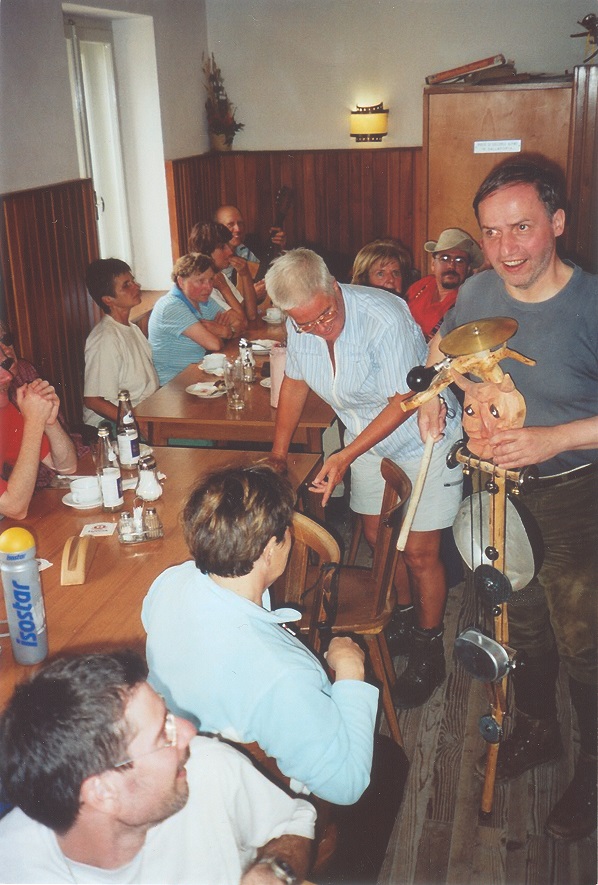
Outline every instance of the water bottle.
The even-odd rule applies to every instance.
[[[135,418],[129,392],[123,389],[119,391],[117,421],[116,428],[120,464],[126,469],[136,468],[140,453],[139,428]]]
[[[241,338],[239,342],[239,355],[243,369],[243,380],[248,383],[252,383],[256,380],[255,361],[251,346],[246,339]]]
[[[124,500],[122,490],[122,481],[120,467],[110,439],[110,430],[106,427],[100,427],[98,431],[99,449],[97,464],[97,468],[104,510],[115,512],[123,508]]]
[[[45,611],[34,539],[29,531],[20,527],[6,529],[0,536],[0,567],[7,613],[8,625],[14,657],[18,664],[27,665],[38,664],[48,656],[48,644]]]

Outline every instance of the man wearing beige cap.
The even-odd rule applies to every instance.
[[[460,287],[473,270],[479,268],[484,262],[483,254],[476,241],[466,232],[457,228],[443,230],[437,241],[427,241],[423,248],[433,256],[433,273],[414,283],[407,291],[406,298],[413,317],[423,330],[426,340],[430,340],[438,329],[446,312],[454,305]]]

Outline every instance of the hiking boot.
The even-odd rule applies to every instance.
[[[496,782],[498,783],[515,778],[537,765],[555,761],[564,753],[557,719],[534,719],[517,709],[514,729],[507,739],[502,742],[499,747],[496,771]],[[485,776],[486,762],[486,752],[477,760],[475,768],[480,775]]]
[[[395,706],[402,709],[408,709],[420,706],[428,700],[437,686],[442,683],[446,675],[442,629],[426,629],[414,627],[412,631],[412,647],[407,666],[392,688],[392,696]]]
[[[397,605],[384,631],[389,651],[391,657],[395,657],[399,655],[409,655],[412,649],[413,644],[412,640],[415,623],[415,611],[413,605],[405,606],[401,606]]]
[[[577,762],[573,779],[550,813],[545,824],[545,832],[555,839],[566,841],[574,841],[590,835],[596,829],[597,819],[597,758],[581,752]]]

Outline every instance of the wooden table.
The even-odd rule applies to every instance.
[[[98,521],[118,522],[119,514],[106,513],[100,508],[82,511],[67,507],[61,500],[69,489],[46,489],[35,492],[27,519],[18,522],[8,519],[0,521],[0,532],[17,524],[30,530],[36,540],[37,555],[54,564],[40,574],[46,607],[50,656],[62,652],[99,651],[126,646],[144,652],[145,635],[140,618],[141,604],[153,580],[166,568],[190,559],[179,522],[179,514],[195,480],[210,470],[232,464],[255,463],[264,458],[260,452],[237,452],[222,450],[165,448],[154,450],[159,470],[166,475],[163,495],[155,504],[164,527],[164,539],[136,545],[121,545],[116,535],[96,538],[96,551],[84,584],[64,587],[60,584],[62,550],[68,537],[80,534],[84,525]],[[26,678],[35,668],[17,665],[13,659],[10,638],[0,639],[0,709],[6,703],[16,682]],[[296,489],[304,485],[322,462],[318,455],[298,453],[289,456],[289,478]],[[125,491],[125,509],[132,509],[134,491]],[[6,617],[3,597],[0,596],[0,618]]]
[[[209,399],[202,399],[186,392],[186,388],[196,382],[214,380],[215,376],[206,374],[197,368],[197,364],[192,364],[135,408],[135,413],[151,445],[168,445],[168,438],[193,439],[207,439],[220,443],[262,443],[266,449],[272,441],[276,410],[270,406],[270,391],[260,386],[259,381],[248,385],[245,409],[234,412],[228,409],[226,396]],[[331,425],[335,417],[334,411],[314,393],[310,391],[292,443],[308,452],[322,453],[322,435],[324,430]],[[284,326],[257,322],[247,333],[248,340],[265,339],[281,340],[284,336]],[[238,354],[238,340],[228,343],[224,351],[229,357]],[[268,355],[255,354],[258,371]]]

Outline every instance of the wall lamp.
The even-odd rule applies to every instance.
[[[350,122],[350,136],[355,138],[357,142],[380,142],[384,136],[388,135],[388,116],[389,110],[383,108],[383,101],[379,104],[374,106],[357,106],[357,110],[351,111]]]

